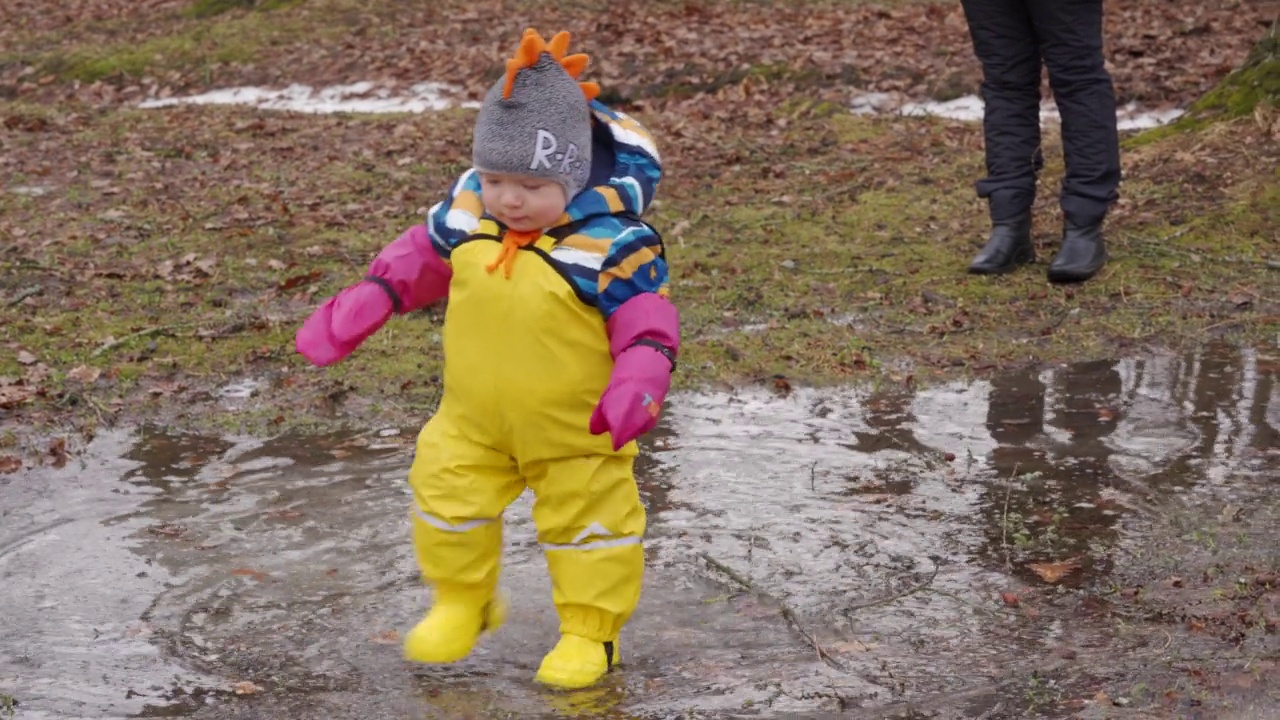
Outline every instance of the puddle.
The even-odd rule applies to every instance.
[[[1280,357],[1250,350],[1217,348],[1197,353],[1065,366],[922,390],[800,389],[782,398],[765,391],[675,396],[638,469],[650,518],[645,595],[623,641],[624,667],[599,688],[578,693],[544,692],[530,682],[541,656],[555,640],[557,624],[525,494],[508,515],[503,584],[514,599],[510,622],[463,663],[442,669],[407,665],[399,657],[398,637],[427,607],[408,543],[406,471],[414,436],[376,428],[360,435],[258,439],[203,437],[145,429],[104,435],[64,470],[32,469],[0,478],[0,691],[19,700],[18,717],[366,718],[371,717],[818,717],[841,710],[871,717],[1034,717],[1035,692],[1067,694],[1071,679],[1107,680],[1107,668],[1130,675],[1198,641],[1164,630],[1126,635],[1088,605],[1108,583],[1128,582],[1158,523],[1234,509],[1232,533],[1255,538],[1261,563],[1277,564],[1275,479],[1280,471]],[[1248,636],[1234,646],[1255,659],[1279,652],[1272,635]],[[1042,579],[1045,566],[1064,575],[1052,586]]]

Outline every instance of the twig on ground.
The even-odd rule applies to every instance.
[[[851,606],[844,609],[844,613],[847,615],[861,610],[888,604],[922,591],[929,587],[936,578],[939,571],[939,566],[935,561],[933,571],[927,579],[922,582],[890,596],[872,601]]]
[[[768,596],[763,590],[728,566],[715,559],[706,553],[699,553],[699,556],[709,565],[726,576],[744,589],[750,592],[761,595]]]
[[[1004,500],[1002,516],[1002,541],[1001,545],[1005,559],[1005,564],[1007,569],[1012,569],[1008,548],[1007,538],[1008,528],[1008,511],[1012,487],[1012,480],[1016,475],[1020,465],[1016,464],[1010,476],[1006,480],[1006,492]]]
[[[1206,333],[1210,331],[1235,325],[1250,323],[1260,323],[1264,324],[1280,320],[1280,315],[1262,315],[1264,316],[1241,317],[1223,321],[1210,325],[1202,329],[1200,333]]]
[[[795,616],[794,612],[783,604],[780,611],[782,616],[807,642],[816,652],[819,659],[831,667],[838,670],[845,671],[846,669],[843,664],[828,654],[813,636],[808,633]]]
[[[90,357],[97,357],[133,340],[155,334],[166,332],[187,326],[189,323],[171,325],[157,326],[138,331],[104,344],[92,353]]]
[[[705,553],[698,553],[700,557],[710,566],[726,576],[744,589],[754,594],[774,600],[781,607],[780,614],[804,639],[816,652],[819,659],[834,669],[845,671],[844,665],[828,654],[821,645],[800,623],[794,612],[778,599],[765,592],[756,585],[731,568]]]
[[[1156,241],[1158,243],[1162,244],[1174,240],[1187,234],[1196,228],[1193,222],[1176,231]]]
[[[99,426],[105,424],[105,416],[107,412],[105,408],[98,401],[93,398],[88,396],[84,396],[85,401],[93,411],[97,419]]]
[[[952,592],[932,587],[928,587],[926,591],[932,594],[948,598],[972,609],[994,617],[1001,617],[1000,613],[994,611],[987,607],[972,602]]]
[[[43,291],[43,286],[30,286],[18,292],[13,299],[9,300],[7,304],[10,307],[16,306],[20,304],[28,298],[41,294]]]

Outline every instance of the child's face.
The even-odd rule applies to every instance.
[[[567,206],[564,188],[557,182],[529,176],[481,172],[482,198],[485,210],[509,228],[522,232],[541,230],[551,226],[562,216]]]

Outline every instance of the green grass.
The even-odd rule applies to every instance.
[[[305,0],[196,0],[183,14],[194,19],[204,19],[214,17],[235,10],[246,10],[250,9],[265,12],[281,9],[303,2]]]
[[[1271,32],[1258,43],[1241,67],[1230,74],[1212,90],[1192,105],[1187,113],[1172,123],[1143,132],[1127,140],[1124,147],[1132,149],[1153,142],[1192,131],[1205,129],[1216,122],[1252,115],[1259,107],[1280,108],[1280,37],[1277,33],[1277,27],[1273,25]]]
[[[0,52],[0,65],[33,65],[41,76],[50,75],[64,80],[90,83],[105,79],[153,76],[172,71],[214,73],[219,65],[250,62],[274,48],[301,42],[328,42],[344,33],[352,15],[363,11],[354,0],[332,0],[312,6],[299,0],[200,0],[179,14],[152,16],[140,33],[134,21],[108,21],[78,26],[45,35],[17,36],[15,46]],[[233,13],[228,11],[252,6],[252,12]]]

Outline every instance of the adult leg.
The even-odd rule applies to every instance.
[[[537,677],[540,682],[563,688],[579,688],[595,684],[618,660],[618,635],[638,603],[644,569],[642,541],[646,521],[632,469],[633,456],[607,453],[540,462],[522,467],[536,496],[533,515],[553,583],[553,600],[560,618],[561,640],[542,662]]]
[[[1039,116],[1041,63],[1037,39],[1024,0],[962,0],[975,54],[983,68],[982,94],[985,106],[983,122],[987,176],[976,183],[978,196],[987,199],[993,227],[988,243],[970,265],[970,272],[987,274],[1007,272],[1019,264],[1034,261],[1034,253],[1030,237],[1030,211],[1035,195],[1036,174],[1042,165]]]
[[[415,458],[408,476],[415,502],[411,518],[413,543],[423,579],[434,591],[434,605],[426,617],[405,636],[404,655],[417,662],[446,663],[462,659],[471,651],[481,631],[495,629],[502,622],[505,608],[495,596],[502,545],[502,512],[526,487],[512,458],[467,437],[442,411],[429,421],[418,436]]]
[[[1066,169],[1062,187],[1061,204],[1064,217],[1063,245],[1049,268],[1049,278],[1060,281],[1078,281],[1088,279],[1102,267],[1107,258],[1101,230],[1105,215],[1118,196],[1117,190],[1121,177],[1114,87],[1104,62],[1102,28],[1102,0],[1029,0],[1032,20],[1041,42],[1044,60],[1062,120],[1062,134]]]

